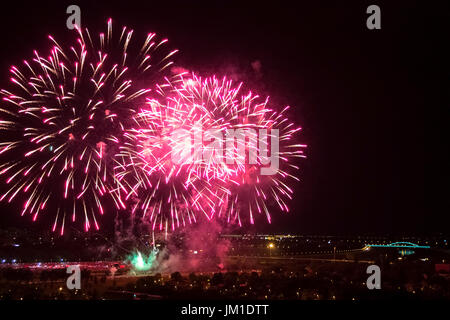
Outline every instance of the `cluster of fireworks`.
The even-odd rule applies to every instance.
[[[170,230],[196,222],[199,218],[220,219],[241,225],[245,216],[252,225],[257,215],[263,215],[271,223],[270,208],[276,206],[283,211],[288,211],[288,202],[292,197],[291,181],[297,180],[295,159],[303,156],[304,145],[295,143],[294,135],[300,130],[284,114],[287,108],[279,112],[268,108],[268,102],[251,93],[243,94],[242,87],[225,78],[202,78],[194,74],[170,72],[171,60],[178,50],[167,49],[168,41],[150,33],[140,44],[133,40],[133,31],[125,27],[115,32],[109,19],[106,32],[95,37],[86,29],[77,29],[77,37],[72,46],[60,44],[49,35],[52,47],[48,56],[42,56],[35,50],[32,59],[23,61],[23,67],[11,66],[13,89],[0,91],[2,98],[0,109],[0,175],[5,177],[6,189],[0,196],[0,201],[23,200],[22,215],[30,215],[34,221],[47,211],[55,212],[52,228],[63,234],[66,222],[82,219],[86,232],[92,227],[99,229],[98,217],[114,204],[117,210],[128,210],[133,214],[140,214],[151,223],[153,230]]]

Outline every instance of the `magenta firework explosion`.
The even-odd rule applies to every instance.
[[[170,51],[166,49],[167,39],[160,40],[153,32],[139,43],[132,41],[133,31],[125,27],[113,33],[112,21],[108,20],[107,32],[93,37],[87,29],[77,29],[76,41],[71,45],[65,46],[49,36],[52,46],[48,56],[42,56],[35,50],[32,59],[23,61],[23,67],[11,66],[13,89],[2,89],[0,93],[3,98],[0,108],[0,128],[2,132],[0,143],[0,174],[6,177],[6,189],[0,199],[10,202],[15,198],[24,198],[22,214],[31,214],[34,221],[50,205],[55,213],[53,230],[59,227],[62,235],[67,217],[74,222],[80,214],[84,217],[84,226],[87,231],[93,223],[99,229],[96,216],[105,212],[105,198],[112,199],[117,208],[126,208],[118,190],[124,188],[115,178],[113,157],[119,150],[122,135],[136,111],[139,99],[148,93],[162,77],[161,72],[171,65],[170,57],[178,50]]]
[[[214,216],[225,217],[228,222],[241,224],[241,214],[248,214],[250,223],[254,223],[254,213],[264,213],[270,223],[269,205],[276,204],[284,211],[288,211],[287,200],[292,197],[292,190],[288,185],[290,179],[298,179],[292,171],[299,168],[292,161],[298,157],[304,157],[302,149],[304,145],[294,143],[292,138],[299,130],[283,115],[286,109],[278,113],[267,108],[268,99],[263,100],[251,93],[241,95],[241,85],[235,85],[225,78],[220,80],[214,77],[202,79],[194,75],[181,75],[178,79],[160,86],[158,90],[160,97],[147,99],[147,103],[134,118],[135,126],[125,134],[128,140],[120,149],[117,179],[128,188],[127,197],[134,197],[137,203],[134,208],[143,210],[145,216],[149,211],[149,217],[155,227],[157,220],[161,229],[169,224],[174,228],[182,223],[194,221],[199,213],[211,220]]]
[[[303,151],[304,145],[293,142],[295,133],[301,130],[288,120],[284,114],[288,106],[279,113],[268,108],[268,99],[262,99],[251,92],[242,94],[242,84],[236,85],[225,79],[219,80],[214,77],[202,80],[194,75],[184,80],[175,100],[177,104],[184,105],[191,110],[195,108],[202,117],[202,124],[203,139],[195,146],[195,131],[193,149],[194,161],[188,161],[193,170],[201,169],[201,174],[207,178],[212,178],[218,188],[210,190],[219,200],[209,215],[211,219],[216,213],[220,217],[225,217],[227,221],[242,225],[241,214],[247,215],[250,223],[254,224],[254,213],[264,213],[270,224],[271,218],[268,208],[275,204],[283,211],[288,211],[287,201],[292,198],[292,190],[289,186],[291,180],[298,180],[294,171],[298,169],[294,159],[304,157]],[[196,156],[202,149],[203,157]],[[180,143],[179,134],[174,143]]]
[[[299,169],[296,163],[295,158],[304,158],[303,148],[307,145],[295,143],[294,135],[302,129],[293,125],[284,114],[289,107],[285,107],[280,113],[272,111],[265,113],[265,117],[258,123],[259,131],[249,131],[248,136],[248,145],[244,148],[248,153],[248,158],[229,180],[229,193],[224,195],[226,205],[219,208],[219,217],[224,216],[228,222],[232,221],[242,225],[241,214],[247,214],[250,223],[254,224],[256,214],[264,214],[268,222],[271,223],[270,208],[278,207],[281,211],[289,212],[288,201],[292,199],[293,193],[290,182],[299,180],[295,172]],[[245,126],[249,125],[248,118],[244,117]],[[239,154],[239,141],[236,146]],[[267,156],[269,148],[271,155]],[[255,161],[250,161],[253,155]],[[264,110],[266,107],[267,100],[264,104]]]
[[[124,133],[125,141],[120,152],[117,156],[116,179],[122,186],[127,186],[126,199],[131,199],[135,202],[132,209],[133,214],[137,209],[152,222],[153,228],[157,227],[161,230],[170,227],[173,231],[176,227],[197,221],[197,214],[202,214],[208,218],[219,199],[212,190],[225,190],[221,186],[207,176],[202,175],[202,171],[198,167],[204,168],[205,161],[193,165],[188,162],[193,158],[184,159],[185,151],[190,151],[190,146],[185,137],[191,130],[195,131],[204,116],[198,108],[184,104],[176,103],[180,94],[177,85],[184,86],[183,77],[179,76],[174,80],[158,87],[159,99],[149,98],[138,114],[133,117],[135,125]],[[181,139],[176,139],[175,134],[182,132]]]

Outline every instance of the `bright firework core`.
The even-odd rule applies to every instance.
[[[134,269],[138,271],[147,271],[151,269],[154,265],[158,251],[157,249],[153,249],[151,253],[147,256],[143,255],[142,253],[138,251],[127,258],[131,263]]]

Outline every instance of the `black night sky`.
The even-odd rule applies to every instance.
[[[450,7],[435,3],[412,1],[381,2],[377,1],[297,1],[293,2],[221,1],[129,1],[102,1],[12,2],[0,10],[0,22],[2,45],[0,64],[0,87],[7,86],[10,66],[30,57],[33,49],[46,50],[48,33],[59,39],[73,35],[66,27],[66,7],[71,4],[79,4],[82,12],[82,24],[92,30],[103,29],[109,16],[119,25],[128,25],[141,35],[153,31],[169,39],[172,45],[181,51],[175,63],[204,75],[235,76],[263,95],[270,95],[273,105],[291,105],[290,116],[304,128],[300,140],[307,145],[307,159],[301,162],[301,182],[297,185],[290,215],[273,214],[273,224],[269,226],[262,221],[253,230],[260,232],[286,232],[335,234],[390,233],[416,233],[449,232],[448,141],[443,138],[448,124],[449,59],[448,38]],[[48,225],[32,224],[29,217],[20,217],[20,209],[1,203],[0,227],[48,228]],[[366,29],[366,9],[371,3],[381,6],[382,30]],[[262,63],[261,76],[256,75],[250,64],[258,59]],[[108,216],[100,224],[107,225]]]

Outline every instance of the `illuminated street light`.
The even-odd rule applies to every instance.
[[[269,243],[268,245],[269,251],[269,256],[271,256],[271,252],[274,247],[274,244],[273,243]]]

